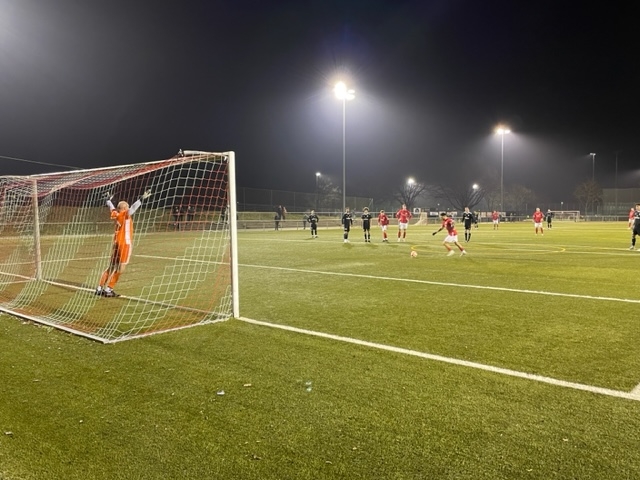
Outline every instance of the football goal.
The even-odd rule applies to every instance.
[[[572,221],[576,222],[580,220],[580,211],[552,211],[553,215],[553,220],[564,221]]]
[[[236,222],[235,157],[233,152],[215,153],[196,151],[182,152],[167,160],[112,167],[27,176],[0,176],[0,311],[107,343],[228,319],[239,314]],[[96,288],[107,277],[111,280],[112,290],[105,283],[103,291]]]

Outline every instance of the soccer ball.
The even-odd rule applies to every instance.
[[[412,258],[413,257],[414,258],[418,256],[418,255],[417,251],[413,250],[412,250],[410,254]]]

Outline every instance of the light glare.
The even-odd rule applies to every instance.
[[[337,98],[341,100],[353,100],[355,97],[355,91],[352,89],[348,89],[344,82],[341,81],[336,84],[334,88],[334,92]]]

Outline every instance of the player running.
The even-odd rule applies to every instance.
[[[532,216],[535,228],[535,234],[538,235],[538,231],[539,229],[542,236],[544,235],[543,223],[544,215],[541,211],[539,207],[538,207]]]
[[[365,242],[369,242],[370,244],[370,229],[372,216],[369,212],[369,211],[368,207],[364,207],[363,212],[361,216]]]
[[[465,207],[462,215],[462,219],[464,224],[465,232],[465,242],[469,242],[471,238],[471,230],[474,223],[477,225],[477,220],[475,220],[474,214],[470,211],[469,207]]]
[[[435,236],[438,233],[444,229],[448,230],[447,231],[447,235],[444,240],[442,244],[448,251],[447,255],[450,256],[455,254],[454,250],[448,245],[451,243],[455,244],[459,249],[462,256],[466,255],[466,250],[459,244],[454,220],[447,213],[443,212],[440,215],[442,222],[442,226],[436,231],[431,234]]]
[[[311,210],[310,214],[308,215],[307,220],[309,222],[311,234],[312,238],[316,238],[318,237],[317,232],[317,226],[319,221],[319,217],[318,216],[315,212],[314,210]]]
[[[353,220],[349,207],[346,207],[341,222],[343,226],[343,231],[344,243],[349,243],[348,237]]]
[[[635,216],[636,209],[635,208],[631,208],[628,218],[628,229],[630,229],[633,227]]]
[[[389,219],[384,210],[381,210],[378,216],[377,220],[377,224],[381,227],[383,238],[382,242],[388,242],[387,232],[387,228],[389,224]]]
[[[407,209],[406,204],[402,204],[402,208],[396,212],[395,216],[398,220],[398,242],[402,241],[406,241],[406,233],[409,221],[412,217],[411,212]]]
[[[119,296],[113,289],[130,260],[132,251],[133,235],[133,221],[132,216],[142,204],[142,200],[147,199],[151,194],[151,190],[146,190],[134,204],[130,206],[126,201],[120,201],[116,209],[111,201],[112,195],[107,193],[107,198],[106,203],[110,210],[111,219],[114,220],[115,228],[112,250],[109,266],[102,274],[97,288],[94,294],[106,297],[117,297]]]

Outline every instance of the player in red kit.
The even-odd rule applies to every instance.
[[[493,229],[495,230],[499,228],[499,224],[500,216],[498,212],[497,211],[493,211],[492,213]]]
[[[538,230],[540,230],[541,234],[544,235],[544,231],[542,221],[543,223],[544,215],[541,211],[540,208],[536,208],[536,210],[533,215],[533,220],[535,228],[535,234],[538,235]]]
[[[381,210],[377,218],[377,224],[381,227],[383,236],[383,242],[388,242],[387,232],[387,228],[389,224],[389,219],[384,210]]]
[[[406,241],[406,233],[409,221],[412,217],[411,212],[407,209],[406,204],[402,204],[402,208],[396,212],[395,216],[398,220],[398,242],[402,241]]]
[[[450,256],[455,253],[453,249],[448,245],[451,243],[455,244],[459,249],[462,256],[466,255],[465,249],[459,244],[454,220],[443,211],[440,215],[442,222],[442,226],[436,231],[431,234],[435,235],[444,229],[448,230],[447,231],[447,235],[444,240],[443,243],[448,252],[447,255]]]
[[[628,220],[628,229],[631,229],[633,225],[634,221],[635,215],[636,210],[633,208],[630,209]]]

